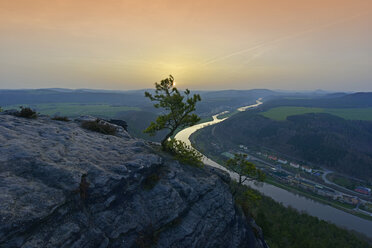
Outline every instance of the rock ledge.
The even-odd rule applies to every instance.
[[[255,236],[253,230],[235,207],[225,179],[221,179],[221,173],[213,173],[213,170],[194,168],[186,165],[182,165],[166,156],[154,152],[154,148],[142,140],[132,138],[122,127],[118,136],[105,135],[81,129],[78,121],[67,122],[55,121],[45,117],[34,119],[27,119],[6,115],[0,115],[0,247],[155,247],[264,247],[263,242]],[[82,186],[82,177],[85,173],[89,185]]]

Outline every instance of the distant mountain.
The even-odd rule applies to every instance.
[[[129,106],[147,106],[152,105],[144,99],[143,94],[135,92],[124,92],[120,93],[106,92],[98,92],[94,91],[90,92],[85,90],[49,89],[37,89],[35,90],[0,90],[0,106],[5,106],[19,104],[30,104],[53,103],[80,103],[91,104],[95,103],[118,104]]]
[[[152,104],[144,95],[144,91],[154,91],[151,89],[134,90],[130,91],[111,91],[101,90],[81,89],[73,90],[69,89],[51,88],[52,89],[18,90],[0,90],[0,106],[5,107],[11,105],[33,104],[70,103],[95,104],[105,104],[129,106],[144,108],[148,111],[158,111],[152,108]],[[273,91],[261,89],[255,90],[234,90],[212,91],[196,91],[191,93],[199,93],[202,98],[202,102],[198,103],[197,110],[198,114],[206,116],[213,114],[220,111],[229,110],[255,102],[256,99],[261,97],[266,98],[280,94]]]
[[[344,102],[344,104],[347,104],[360,107],[371,107],[372,105],[372,92],[358,92],[360,93],[356,93],[343,96],[338,99]]]
[[[333,93],[325,95],[325,97],[330,98],[335,98],[342,97],[350,94],[342,92],[336,92],[338,93]]]
[[[90,105],[105,105],[134,107],[139,108],[139,111],[118,111],[113,117],[127,121],[129,130],[134,136],[156,141],[160,140],[161,134],[153,137],[144,134],[143,130],[149,125],[151,121],[154,121],[161,110],[154,108],[152,102],[143,96],[145,91],[155,91],[152,89],[147,89],[119,92],[113,91],[82,89],[73,90],[69,89],[51,88],[52,89],[18,90],[0,90],[0,107],[24,105],[30,105],[37,110],[37,104],[48,104],[48,114],[52,115],[60,113],[54,103],[76,103],[78,108],[78,104]],[[198,103],[196,113],[202,117],[206,117],[227,110],[232,110],[236,108],[254,103],[259,98],[269,99],[273,96],[280,94],[273,91],[261,89],[255,90],[246,90],[242,91],[238,90],[210,91],[196,91],[191,93],[198,93],[202,96],[202,101]],[[103,116],[102,112],[98,114],[91,110],[90,114],[96,116]]]
[[[353,108],[372,107],[372,92],[360,92],[358,93],[347,94],[345,93],[334,93],[311,98],[290,98],[286,96],[278,97],[272,100],[267,102],[262,106],[265,110],[273,107],[284,106],[294,106],[309,107],[332,108]]]
[[[214,143],[222,145],[221,152],[241,144],[251,147],[264,147],[295,158],[301,161],[308,161],[314,164],[371,181],[372,177],[372,122],[366,121],[350,121],[328,114],[309,114],[289,116],[286,121],[276,121],[265,117],[252,111],[238,114],[214,126],[208,127],[200,131],[196,137],[196,143],[201,140],[210,144]]]

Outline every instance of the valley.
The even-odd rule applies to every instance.
[[[372,222],[368,221],[362,221],[357,217],[347,217],[348,213],[354,215],[367,219],[372,220],[372,214],[369,208],[371,201],[370,197],[348,189],[341,186],[328,184],[322,180],[322,175],[329,174],[330,170],[323,170],[318,167],[314,171],[309,167],[305,166],[301,167],[295,162],[289,162],[283,159],[279,159],[280,163],[275,163],[279,158],[273,159],[274,155],[263,154],[261,151],[252,152],[245,145],[238,145],[229,151],[216,154],[215,150],[224,147],[225,142],[217,143],[213,136],[216,135],[216,127],[225,123],[229,114],[221,113],[224,117],[218,120],[218,116],[214,116],[214,121],[200,125],[187,128],[175,136],[189,144],[189,137],[192,141],[192,144],[200,151],[206,154],[205,162],[213,166],[217,166],[220,168],[227,158],[231,157],[233,153],[245,153],[249,155],[249,159],[266,172],[269,176],[265,182],[272,185],[265,188],[265,183],[258,187],[254,183],[250,186],[286,205],[289,205],[301,211],[305,211],[320,218],[336,223],[341,226],[347,227],[369,235],[368,229]],[[344,211],[339,214],[347,216],[333,218],[334,214],[330,215],[324,215],[325,210],[322,203]],[[206,130],[211,130],[208,134],[208,138],[203,140],[200,136]],[[312,204],[306,198],[320,202],[310,208],[304,207]],[[278,187],[285,191],[270,190],[270,187]],[[295,195],[301,195],[307,197],[305,198],[299,198]],[[291,197],[297,200],[288,201]],[[211,125],[221,123],[215,127]],[[337,212],[333,208],[332,213]],[[361,222],[366,224],[360,226]],[[274,195],[270,192],[276,192]],[[298,203],[303,201],[307,203]]]

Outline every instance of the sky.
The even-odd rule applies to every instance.
[[[172,74],[175,78],[177,87],[202,90],[245,89],[261,88],[291,90],[372,91],[372,0],[177,0],[0,0],[0,88],[82,88],[126,90],[152,88],[154,83]]]

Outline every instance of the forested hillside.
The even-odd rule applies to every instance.
[[[315,165],[322,166],[341,172],[364,179],[371,180],[372,176],[372,122],[366,121],[347,120],[328,114],[321,113],[290,116],[284,121],[277,121],[263,116],[255,112],[238,114],[227,120],[219,124],[201,130],[196,137],[196,142],[200,139],[208,140],[211,143],[220,144],[224,149],[228,149],[237,145],[242,144],[251,147],[265,147],[296,158],[303,161],[309,161]]]
[[[268,102],[263,105],[264,109],[268,109],[273,107],[284,106],[310,107],[327,108],[359,108],[372,107],[372,92],[359,92],[357,93],[348,94],[344,93],[337,93],[329,94],[317,97],[304,98],[282,97]]]

